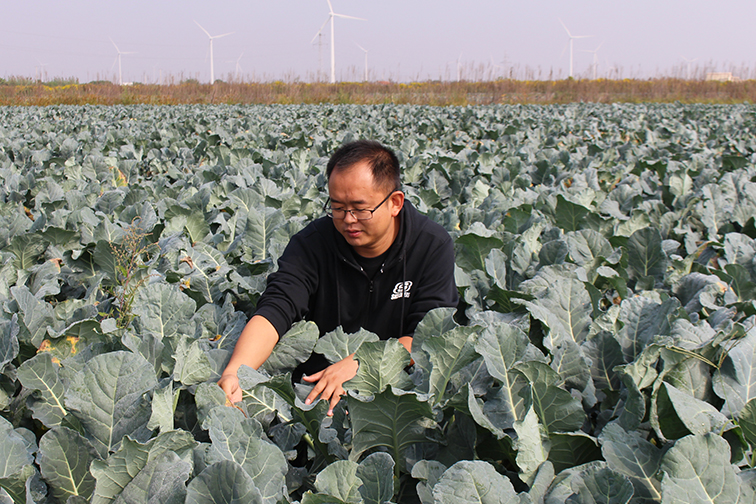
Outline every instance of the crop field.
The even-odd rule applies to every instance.
[[[0,109],[0,503],[437,503],[554,503],[755,502],[756,486],[756,108],[748,105],[573,104],[544,106],[285,105],[69,106]],[[396,340],[380,341],[370,332],[320,334],[312,322],[298,322],[279,342],[261,369],[242,368],[243,402],[230,408],[216,381],[290,237],[321,213],[327,194],[324,164],[342,142],[371,137],[397,150],[408,200],[447,229],[454,239],[460,308],[432,310],[416,330],[410,355]],[[355,351],[361,367],[331,419],[324,401],[305,406],[306,388],[291,383],[290,372],[314,350],[334,362]]]

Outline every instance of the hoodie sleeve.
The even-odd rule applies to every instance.
[[[454,278],[455,258],[452,239],[444,229],[442,240],[436,235],[435,245],[430,246],[423,261],[425,265],[421,276],[418,280],[416,292],[410,297],[411,301],[405,321],[404,335],[412,336],[418,324],[431,309],[442,307],[458,307],[458,292]]]
[[[267,280],[267,287],[258,301],[255,314],[265,317],[277,330],[279,338],[288,331],[293,323],[305,318],[308,313],[309,301],[311,295],[317,287],[319,270],[317,262],[312,252],[313,246],[312,240],[318,235],[307,228],[293,236],[278,261],[278,270],[270,275]]]

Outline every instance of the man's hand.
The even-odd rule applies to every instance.
[[[226,393],[227,399],[232,405],[242,400],[242,390],[240,387],[238,378],[236,374],[224,374],[217,383],[222,389]]]
[[[355,376],[359,366],[358,362],[354,360],[353,354],[323,370],[312,375],[303,377],[304,380],[310,383],[317,382],[311,392],[305,400],[305,404],[310,404],[319,397],[325,400],[328,400],[330,404],[327,416],[333,416],[333,410],[340,398],[345,392],[342,386],[344,382],[349,380]]]

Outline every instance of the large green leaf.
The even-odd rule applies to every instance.
[[[635,489],[635,494],[639,497],[653,501],[661,500],[661,485],[656,476],[660,466],[662,451],[650,442],[643,438],[636,432],[627,432],[617,424],[612,423],[606,426],[599,437],[601,444],[602,453],[609,467],[616,471],[629,477]]]
[[[151,488],[158,492],[164,493],[181,481],[186,481],[184,475],[188,476],[187,470],[191,470],[191,455],[196,443],[190,433],[180,430],[162,433],[143,444],[126,437],[117,451],[111,454],[106,460],[94,460],[90,470],[96,481],[92,504],[107,504],[115,501],[125,491],[126,502],[137,502],[146,501],[144,492]],[[177,487],[176,494],[182,497],[181,489]],[[165,478],[166,485],[162,485],[161,478]],[[145,475],[139,475],[146,468]],[[166,454],[168,458],[162,458]]]
[[[262,369],[270,373],[282,373],[294,370],[298,364],[307,360],[311,354],[318,340],[319,332],[317,325],[313,322],[309,321],[301,321],[296,323],[280,338],[269,357],[262,365]]]
[[[479,329],[475,327],[465,327],[459,326],[438,337],[425,339],[422,349],[428,354],[432,366],[429,379],[429,391],[433,398],[434,404],[440,404],[446,399],[448,386],[451,380],[452,376],[479,357],[475,349]]]
[[[254,207],[250,207],[248,211],[244,231],[241,237],[242,243],[248,251],[245,253],[250,261],[261,261],[269,259],[268,247],[274,231],[285,222],[285,218],[281,210],[265,207],[261,209]]]
[[[638,280],[642,280],[649,277],[657,281],[663,280],[668,260],[662,246],[662,238],[660,233],[656,228],[647,227],[634,232],[627,241],[628,257],[628,271],[631,277]]]
[[[0,321],[0,370],[1,370],[18,355],[20,347],[18,337],[19,332],[18,317],[14,314],[11,320],[4,320]]]
[[[756,398],[756,329],[752,329],[730,349],[720,369],[716,370],[713,376],[713,389],[725,402],[721,410],[727,417],[734,417],[751,399]]]
[[[345,460],[333,462],[317,475],[315,482],[315,487],[318,494],[306,494],[302,500],[302,504],[317,503],[358,504],[362,502],[362,497],[359,490],[363,483],[361,479],[357,475],[357,471],[359,466],[356,462]]]
[[[354,390],[365,396],[381,393],[389,386],[404,389],[409,387],[412,383],[404,368],[410,364],[410,357],[404,346],[396,339],[363,343],[356,352],[355,359],[360,363],[356,376],[343,384],[345,390]]]
[[[378,336],[366,330],[362,329],[352,334],[347,334],[340,326],[335,330],[328,333],[319,338],[314,348],[315,352],[324,355],[329,362],[334,363],[344,359],[356,352],[363,342],[374,342],[379,340]]]
[[[60,501],[65,501],[71,496],[78,496],[89,500],[95,487],[95,480],[89,470],[90,464],[96,457],[96,453],[90,444],[79,433],[64,427],[57,427],[47,432],[40,440],[39,449],[39,463],[42,476],[49,486],[53,496]]]
[[[20,472],[25,466],[29,466],[33,461],[33,455],[27,447],[27,443],[19,433],[13,430],[12,424],[0,416],[0,435],[4,439],[0,446],[0,460],[4,461],[0,467],[0,478],[7,478]]]
[[[674,410],[672,415],[668,414],[663,406],[659,408],[660,422],[664,430],[663,421],[675,414],[688,431],[693,434],[705,434],[711,432],[720,433],[732,426],[727,417],[710,404],[695,398],[679,390],[670,384],[665,382],[662,386],[657,401],[661,403],[668,401]]]
[[[192,340],[187,337],[180,337],[174,353],[175,364],[173,370],[173,374],[174,380],[179,382],[186,386],[196,385],[208,380],[212,375],[212,366],[206,352],[205,342],[197,340]]]
[[[19,339],[38,348],[47,336],[47,331],[49,327],[54,327],[55,323],[55,318],[52,308],[49,303],[36,298],[27,287],[22,286],[11,287],[11,293],[18,304],[20,315],[20,322],[26,330],[19,333]]]
[[[433,488],[433,496],[437,504],[519,504],[520,500],[509,480],[497,472],[489,463],[482,461],[460,461],[446,470]]]
[[[349,458],[356,459],[367,450],[379,447],[387,448],[397,464],[403,464],[404,450],[413,444],[427,442],[425,427],[427,420],[433,418],[431,406],[416,394],[389,388],[382,393],[375,396],[370,400],[363,400],[350,394],[348,398],[348,409],[353,431],[353,447]]]
[[[196,309],[196,303],[176,287],[163,283],[150,283],[137,290],[132,309],[134,314],[139,316],[139,324],[145,330],[153,333],[160,339],[174,336],[178,334],[193,334],[193,330],[187,327],[187,321],[190,320]]]
[[[365,504],[382,504],[391,502],[394,496],[394,470],[395,464],[391,456],[386,453],[377,452],[370,455],[363,460],[359,465],[356,472],[356,476],[362,481],[362,485],[358,488]]]
[[[36,355],[32,358],[23,362],[18,371],[18,378],[24,387],[37,392],[36,396],[29,399],[29,406],[33,412],[33,416],[42,422],[46,427],[51,428],[60,424],[62,419],[67,413],[64,403],[65,388],[58,376],[58,365],[53,364],[51,354],[46,352]]]
[[[209,466],[190,482],[187,489],[186,504],[263,504],[264,501],[252,479],[240,465],[230,460],[223,460]]]
[[[626,362],[632,362],[638,357],[640,353],[652,343],[656,337],[670,334],[675,311],[679,308],[679,301],[675,298],[670,298],[663,302],[644,297],[636,297],[622,300],[619,319],[624,325],[616,337],[622,348]]]
[[[186,482],[189,478],[192,470],[192,464],[182,459],[175,453],[171,451],[166,451],[150,459],[146,465],[122,491],[115,502],[119,504],[146,502],[153,503],[184,504],[186,495]]]
[[[88,361],[82,370],[75,374],[65,396],[65,407],[77,417],[85,429],[85,434],[101,458],[106,458],[110,451],[117,449],[123,437],[128,435],[134,438],[143,440],[150,436],[146,426],[150,417],[150,406],[145,394],[155,388],[157,384],[153,366],[140,355],[119,351],[99,355]]]
[[[588,463],[561,472],[553,481],[544,499],[544,504],[568,503],[573,504],[628,504],[634,496],[632,485],[625,476],[614,471],[602,461]]]
[[[549,454],[550,444],[547,431],[540,423],[537,416],[531,406],[522,420],[515,421],[513,427],[518,436],[513,446],[517,451],[516,461],[520,471],[520,477],[527,485],[532,483],[539,468],[547,459]]]
[[[582,425],[585,419],[585,413],[579,400],[574,397],[566,390],[555,386],[559,376],[546,364],[535,361],[529,361],[517,365],[515,369],[525,375],[530,382],[530,395],[534,409],[543,425],[549,433],[556,432],[569,432],[578,430]]]
[[[260,493],[263,502],[267,504],[275,504],[284,496],[285,478],[288,468],[285,457],[278,447],[267,440],[260,424],[255,419],[246,419],[238,409],[221,407],[213,409],[206,424],[213,442],[207,454],[207,462],[211,464],[225,460],[235,461],[249,474]]]
[[[15,264],[18,269],[27,269],[36,264],[41,255],[43,254],[47,246],[47,241],[39,234],[27,233],[13,237],[10,244],[6,249],[16,256]]]
[[[662,502],[699,503],[734,503],[739,502],[741,482],[730,462],[730,446],[724,439],[714,433],[703,435],[691,435],[677,441],[662,457],[660,469],[663,473],[662,484]]]
[[[531,301],[524,300],[519,302],[526,306],[529,312],[536,318],[544,323],[549,329],[548,335],[544,339],[544,344],[547,348],[552,350],[561,344],[565,339],[581,344],[588,336],[592,310],[590,296],[583,283],[573,278],[557,277],[556,281],[538,297]]]
[[[465,270],[468,271],[477,269],[482,271],[486,271],[486,266],[485,261],[492,249],[497,248],[499,249],[503,247],[503,243],[501,239],[493,236],[484,236],[488,233],[471,232],[458,237],[455,243],[456,257],[456,263]]]
[[[592,213],[592,210],[581,205],[579,205],[567,200],[561,194],[557,196],[557,203],[555,211],[555,220],[557,225],[566,231],[575,231],[583,228],[585,217]]]

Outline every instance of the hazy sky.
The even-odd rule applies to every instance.
[[[479,79],[511,72],[518,78],[566,78],[569,66],[568,36],[560,22],[560,18],[573,34],[593,36],[574,40],[574,76],[592,76],[593,50],[597,48],[599,76],[648,77],[677,73],[685,77],[688,67],[683,58],[693,60],[692,71],[734,71],[748,78],[756,69],[756,3],[752,0],[635,0],[631,1],[593,0],[467,0],[332,0],[334,12],[367,19],[363,21],[337,18],[335,26],[336,74],[338,80],[361,80],[364,72],[364,53],[357,44],[368,50],[369,79],[401,81],[456,78]],[[314,80],[320,67],[326,79],[330,68],[330,28],[325,27],[321,47],[311,41],[328,16],[327,0],[217,0],[213,1],[179,0],[22,0],[2,2],[3,28],[0,32],[0,77],[20,76],[75,77],[84,82],[99,79],[117,80],[116,50],[110,39],[123,51],[122,60],[123,81],[157,82],[161,77],[210,79],[209,41],[195,20],[213,35],[234,32],[214,41],[215,78],[229,79],[238,69],[245,80]]]

